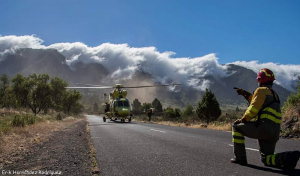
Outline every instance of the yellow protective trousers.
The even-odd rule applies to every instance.
[[[280,125],[271,121],[267,119],[261,119],[260,123],[257,127],[256,122],[241,123],[232,126],[232,139],[234,147],[234,153],[235,157],[239,160],[246,159],[245,140],[245,136],[251,138],[258,139],[259,149],[261,157],[261,160],[264,164],[269,166],[280,167],[284,164],[284,159],[287,152],[275,154],[275,147],[277,142],[279,138],[280,129]]]

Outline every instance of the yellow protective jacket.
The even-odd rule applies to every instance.
[[[267,105],[271,102],[274,101],[274,97],[270,88],[266,87],[259,87],[259,89],[258,87],[252,96],[251,94],[248,98],[249,103],[250,101],[250,105],[242,118],[247,120],[245,121],[249,121],[255,117],[257,117],[260,110],[261,110],[260,115],[260,119],[266,119],[275,123],[280,124],[281,124],[281,119],[282,115],[281,112],[279,99],[278,95],[277,95],[274,90],[275,100],[276,102],[271,103],[273,104]]]

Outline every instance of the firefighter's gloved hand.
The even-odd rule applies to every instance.
[[[242,123],[241,119],[238,119],[232,124],[236,124],[234,125],[241,123]]]
[[[243,119],[238,119],[233,123],[235,124],[246,123],[247,122],[245,118],[241,118]]]
[[[236,91],[238,95],[244,95],[242,96],[249,94],[250,94],[250,93],[240,88],[237,88]]]
[[[238,95],[242,95],[247,101],[248,99],[251,94],[251,93],[248,92],[242,89],[238,88],[236,88],[236,91]]]
[[[242,89],[238,88],[239,89],[236,89],[237,94],[239,95],[243,95],[244,92],[246,92]]]

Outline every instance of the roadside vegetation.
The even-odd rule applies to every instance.
[[[36,75],[38,74],[33,74],[25,77],[20,74],[18,74],[10,80],[8,76],[5,74],[0,77],[0,108],[11,108],[15,109],[24,108],[29,108],[35,116],[41,112],[47,113],[48,110],[51,109],[58,111],[62,111],[65,113],[78,113],[82,112],[83,108],[79,101],[80,101],[82,97],[80,93],[76,90],[65,90],[68,85],[65,81],[57,77],[51,78],[46,74]]]
[[[300,138],[300,77],[298,77],[298,79],[297,92],[293,93],[288,97],[286,102],[284,104],[282,109],[283,113],[282,124],[282,130],[281,135],[282,137],[291,138]]]
[[[10,79],[6,74],[5,74],[0,77],[0,156],[1,154],[0,163],[2,164],[6,162],[4,160],[6,155],[28,149],[30,146],[41,142],[49,136],[54,131],[61,130],[70,125],[74,124],[80,118],[82,118],[81,112],[83,111],[83,107],[80,103],[81,95],[77,90],[68,90],[65,88],[68,84],[63,80],[57,77],[51,78],[46,74],[39,75],[33,74],[26,77],[20,74]]]
[[[57,112],[53,110],[49,110],[47,114],[41,113],[35,116],[32,114],[31,110],[27,109],[21,109],[17,110],[11,109],[1,109],[0,112],[1,133],[0,138],[0,164],[2,159],[5,159],[5,154],[15,153],[20,150],[24,150],[29,148],[30,146],[41,143],[43,141],[55,131],[61,130],[81,119],[82,119],[82,115],[71,115]]]
[[[62,120],[67,115],[74,114],[78,114],[83,111],[83,107],[80,103],[81,95],[77,90],[65,90],[68,84],[63,80],[57,77],[51,78],[46,74],[37,75],[33,74],[25,77],[20,74],[18,74],[11,79],[5,74],[0,77],[0,136],[12,127],[23,127],[29,125],[45,120],[41,117],[47,115],[54,115],[48,111],[56,112],[58,114],[53,117],[57,120]],[[42,116],[37,116],[42,112]]]
[[[148,117],[146,113],[148,109],[153,108],[154,110],[151,120],[154,123],[175,126],[182,126],[194,128],[206,128],[220,130],[231,130],[231,126],[232,122],[242,116],[243,112],[238,106],[235,110],[221,110],[220,106],[213,92],[207,89],[202,99],[198,104],[196,108],[188,104],[184,109],[168,107],[163,109],[160,101],[156,97],[152,103],[142,103],[137,99],[133,100],[132,107],[134,115],[134,120],[139,121],[148,122]]]
[[[232,123],[237,119],[242,117],[246,109],[238,106],[234,109],[225,109],[221,110],[218,102],[213,92],[207,89],[202,99],[195,108],[191,105],[187,105],[184,109],[168,107],[157,112],[157,104],[162,105],[157,98],[151,103],[143,103],[143,104],[136,99],[134,100],[132,105],[134,116],[134,120],[138,121],[142,121],[148,123],[149,118],[146,113],[149,108],[153,108],[154,112],[151,119],[151,122],[161,124],[175,126],[181,126],[193,128],[207,128],[216,130],[220,130],[231,131]],[[282,108],[282,124],[281,137],[290,138],[300,138],[300,76],[299,80],[296,93],[292,93],[284,104]]]

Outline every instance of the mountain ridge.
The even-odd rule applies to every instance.
[[[26,76],[33,73],[41,74],[44,73],[48,74],[53,77],[57,76],[67,81],[70,85],[74,85],[75,83],[92,84],[98,84],[102,85],[102,82],[106,82],[106,84],[115,84],[114,80],[110,80],[110,73],[104,66],[99,63],[93,63],[85,64],[81,62],[78,62],[70,67],[67,65],[65,56],[64,56],[55,49],[34,49],[27,48],[18,50],[14,53],[8,54],[0,62],[0,75],[5,73],[12,77],[19,73],[20,73]],[[246,68],[229,63],[227,71],[227,76],[217,79],[210,75],[200,78],[192,78],[199,80],[209,80],[210,84],[209,87],[215,94],[221,104],[230,104],[234,105],[245,104],[245,100],[236,94],[236,92],[231,88],[236,87],[242,88],[252,93],[257,88],[256,73]],[[134,90],[128,90],[129,98],[138,98],[145,102],[145,101],[150,102],[152,98],[159,97],[164,102],[171,102],[170,104],[177,106],[183,106],[190,104],[195,106],[201,99],[203,92],[190,87],[186,85],[183,85],[180,92],[173,92],[163,88],[153,88]],[[118,82],[127,85],[155,84],[155,78],[149,73],[142,71],[144,69],[139,69],[132,75],[132,79]],[[281,99],[283,103],[291,92],[279,85],[274,84],[274,90],[278,93]],[[86,93],[96,92],[94,91],[80,91]]]

